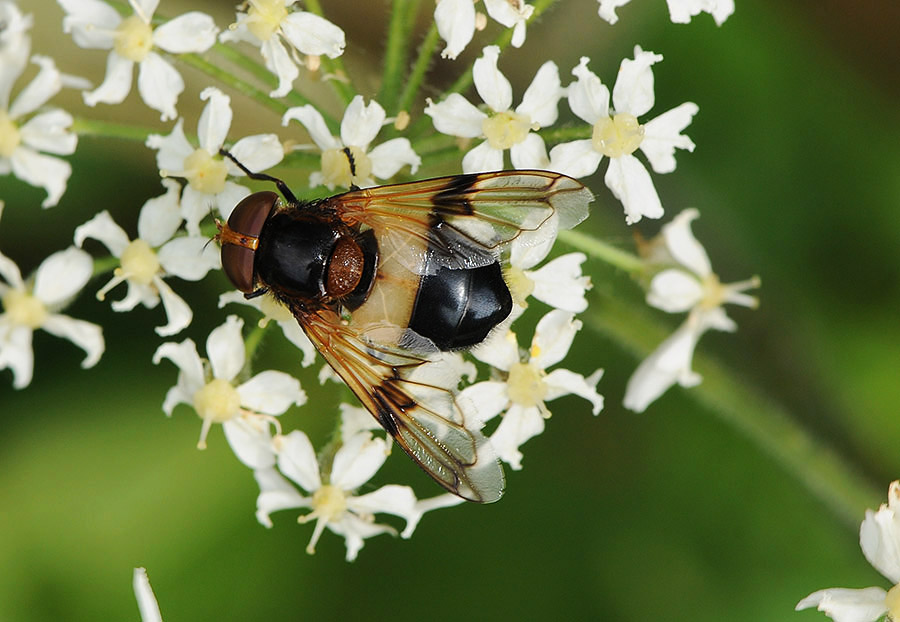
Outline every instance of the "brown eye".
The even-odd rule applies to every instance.
[[[254,255],[259,243],[259,237],[264,224],[274,208],[278,197],[276,193],[269,191],[264,191],[249,195],[239,202],[230,215],[227,224],[223,225],[218,236],[221,245],[221,260],[224,272],[235,287],[246,294],[254,291]]]

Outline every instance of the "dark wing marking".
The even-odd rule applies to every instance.
[[[409,248],[409,265],[417,270],[434,270],[439,266],[454,268],[470,268],[489,264],[496,260],[501,247],[517,238],[527,245],[539,244],[556,235],[557,228],[571,228],[586,218],[593,194],[579,182],[556,172],[523,170],[461,175],[351,191],[325,200],[321,206],[335,210],[345,222],[372,227],[381,242],[390,240],[391,247]]]
[[[499,500],[504,488],[504,476],[490,442],[479,430],[468,428],[453,394],[459,379],[448,363],[436,353],[432,358],[403,347],[379,344],[359,333],[354,327],[342,324],[339,317],[329,309],[308,313],[292,305],[292,311],[310,339],[334,370],[405,452],[442,486],[451,492],[471,501],[486,503]]]

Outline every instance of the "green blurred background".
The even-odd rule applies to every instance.
[[[737,11],[720,29],[704,14],[686,26],[670,24],[663,0],[637,0],[620,10],[620,23],[611,28],[596,16],[596,2],[567,0],[530,28],[525,49],[504,55],[500,64],[520,94],[542,60],[554,59],[567,80],[580,55],[591,55],[591,68],[607,83],[636,43],[666,57],[655,69],[657,103],[650,117],[689,99],[701,108],[687,132],[698,146],[694,154],[680,153],[676,173],[654,178],[669,216],[691,205],[702,210],[695,229],[724,282],[761,275],[760,310],[733,309],[738,334],[709,334],[701,341],[699,371],[726,374],[774,407],[786,409],[814,438],[834,448],[867,485],[852,521],[837,515],[758,446],[709,408],[700,391],[673,390],[641,416],[620,407],[625,382],[638,361],[681,321],[641,307],[639,290],[595,261],[586,266],[596,282],[583,332],[565,366],[585,374],[602,365],[607,406],[596,419],[582,399],[559,399],[545,434],[525,445],[524,471],[508,473],[508,491],[502,502],[486,507],[467,505],[426,515],[411,541],[380,537],[368,541],[355,564],[345,563],[343,539],[326,532],[314,557],[304,552],[312,527],[296,525],[292,511],[274,515],[275,527],[266,531],[254,518],[257,485],[215,427],[205,453],[195,448],[201,422],[183,406],[168,420],[159,408],[177,373],[171,364],[150,365],[163,312],[141,309],[122,316],[85,294],[68,313],[103,323],[108,349],[98,367],[83,372],[77,348],[38,332],[34,382],[23,392],[11,389],[9,371],[0,375],[0,620],[138,620],[131,587],[132,567],[147,566],[165,620],[432,619],[559,619],[739,621],[825,619],[817,612],[793,613],[795,602],[819,587],[888,585],[859,553],[857,528],[866,508],[883,502],[889,481],[900,476],[900,381],[900,158],[899,6],[891,0],[849,3],[833,0],[738,2]],[[38,207],[43,194],[7,176],[0,180],[5,207],[0,248],[27,272],[49,253],[69,245],[73,229],[103,208],[134,233],[137,211],[146,199],[161,193],[152,152],[135,143],[83,138],[73,161],[75,171],[61,204],[46,212]],[[101,81],[105,53],[79,51],[61,31],[62,12],[53,1],[32,0],[19,5],[36,16],[34,52],[53,55],[63,70]],[[348,33],[348,65],[359,73],[379,58],[390,5],[345,3],[325,10]],[[215,301],[225,284],[218,273],[196,288],[172,281],[196,312],[186,334],[199,342],[224,318]],[[602,181],[602,173],[587,181],[600,199],[584,230],[629,249],[632,236]],[[321,437],[333,426],[335,400],[306,371],[300,376],[312,402],[285,420]],[[152,124],[157,116],[131,95],[126,106],[85,109],[73,92],[55,101],[82,116]],[[280,119],[235,97],[234,137],[264,131],[299,137],[280,127]],[[423,497],[438,491],[397,451],[374,483],[409,482]],[[276,332],[265,339],[259,364],[298,372],[298,359]],[[178,103],[189,130],[195,127],[202,76],[184,69],[189,87]],[[163,3],[160,11],[173,16],[192,6],[214,13],[220,26],[231,22],[228,2]],[[430,82],[453,79],[459,63],[437,62]],[[641,329],[630,332],[605,319],[627,316]],[[652,236],[659,223],[641,222],[640,232]]]

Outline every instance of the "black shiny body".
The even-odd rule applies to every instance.
[[[430,339],[440,350],[451,350],[469,347],[482,342],[493,328],[508,316],[512,308],[512,298],[501,272],[499,262],[475,268],[459,269],[439,268],[435,273],[422,276],[409,324],[410,328],[419,334]]]

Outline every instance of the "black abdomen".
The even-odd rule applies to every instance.
[[[486,338],[490,330],[506,318],[512,310],[512,300],[508,287],[503,279],[499,262],[479,267],[466,269],[439,268],[436,273],[422,276],[410,321],[410,329],[434,342],[442,351],[464,348],[478,344]]]

